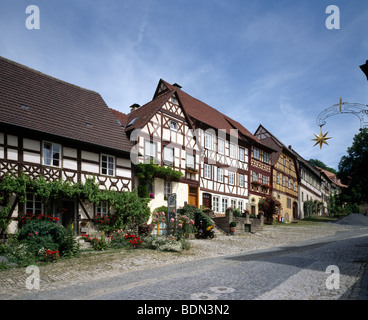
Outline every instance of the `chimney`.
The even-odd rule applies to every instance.
[[[140,105],[136,103],[130,106],[130,110],[131,112],[139,108],[140,106]]]

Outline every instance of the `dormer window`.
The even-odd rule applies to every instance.
[[[175,131],[177,131],[178,127],[178,123],[176,121],[172,120],[170,122],[170,130]]]

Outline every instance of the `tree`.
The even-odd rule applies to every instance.
[[[317,159],[310,159],[309,161],[314,167],[318,167],[322,169],[326,170],[335,174],[336,176],[337,172],[336,170],[332,168],[327,166],[326,164],[321,161]]]
[[[348,185],[348,188],[343,188],[341,199],[346,202],[353,203],[364,204],[368,202],[368,172],[367,168],[368,160],[368,127],[360,130],[359,134],[355,135],[352,146],[347,149],[347,154],[341,158],[338,168],[338,177],[341,179],[342,183]]]

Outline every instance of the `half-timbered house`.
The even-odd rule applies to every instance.
[[[152,191],[154,198],[151,202],[151,209],[165,204],[165,195],[172,192],[178,195],[178,207],[186,203],[209,208],[216,214],[223,214],[228,207],[238,208],[242,211],[249,206],[249,195],[250,151],[252,146],[260,148],[269,154],[273,150],[263,144],[258,139],[239,123],[206,104],[183,91],[180,85],[176,84],[172,85],[161,79],[158,84],[152,101],[143,106],[133,105],[132,110],[127,116],[126,125],[126,131],[132,141],[136,143],[136,150],[139,162],[152,160],[161,165],[169,165],[183,173],[184,178],[177,182],[164,181],[164,179],[156,179]],[[260,166],[259,170],[263,170],[264,174],[270,180],[271,169]]]
[[[298,209],[298,196],[299,182],[300,180],[297,168],[297,159],[291,148],[286,146],[265,128],[261,124],[256,131],[255,136],[265,144],[278,151],[271,155],[272,177],[272,194],[281,204],[280,217],[287,221],[292,221],[299,218]]]
[[[62,81],[6,59],[0,57],[0,180],[8,173],[17,174],[23,173],[34,178],[44,177],[47,181],[64,179],[73,183],[84,182],[89,178],[94,177],[101,187],[120,191],[133,189],[133,183],[131,165],[129,154],[132,146],[125,134],[124,129],[116,120],[102,98],[98,93]],[[64,214],[59,216],[61,223],[65,225],[72,223],[76,230],[79,230],[79,222],[84,219],[92,219],[96,213],[106,214],[108,209],[106,204],[100,203],[97,207],[87,201],[64,198],[55,200],[53,204],[53,215],[58,216],[63,208]],[[17,225],[16,218],[28,213],[43,213],[43,203],[32,192],[26,192],[26,203],[18,203],[16,198],[12,199],[12,211],[8,218],[14,220],[10,225],[9,233],[15,232]]]

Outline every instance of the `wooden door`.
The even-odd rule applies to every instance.
[[[197,206],[198,208],[198,188],[193,187],[189,187],[188,202],[189,205]]]
[[[205,208],[207,208],[212,209],[211,200],[211,195],[207,193],[203,193],[202,198],[202,203]]]

